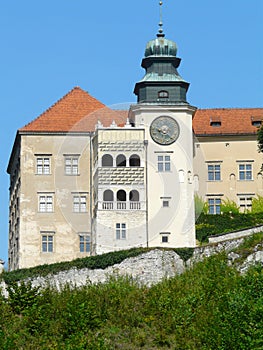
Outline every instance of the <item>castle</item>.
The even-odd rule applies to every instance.
[[[9,270],[62,261],[134,247],[195,247],[194,195],[198,193],[208,204],[210,214],[219,214],[222,200],[227,198],[236,202],[241,210],[250,209],[253,196],[263,194],[263,182],[261,170],[262,160],[257,150],[257,131],[263,120],[263,109],[216,109],[198,110],[187,101],[187,92],[189,85],[179,74],[177,70],[180,64],[175,43],[165,38],[161,24],[157,37],[147,43],[142,64],[146,74],[135,86],[134,92],[137,97],[137,103],[130,106],[129,110],[112,110],[77,86],[30,123],[18,130],[7,169],[10,177],[9,254]]]

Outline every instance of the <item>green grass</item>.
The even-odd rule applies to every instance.
[[[9,286],[13,289],[13,294],[8,300],[0,299],[0,348],[4,350],[85,350],[139,350],[171,349],[190,350],[234,350],[263,349],[263,268],[259,266],[252,267],[247,274],[241,275],[227,264],[226,254],[219,254],[198,263],[182,275],[164,281],[152,287],[139,287],[130,278],[110,279],[105,284],[91,285],[72,290],[67,286],[59,293],[50,287],[40,292],[26,284],[19,287],[15,284]],[[263,242],[262,235],[254,235],[253,238],[248,238],[236,252],[240,254],[251,250],[258,244]]]

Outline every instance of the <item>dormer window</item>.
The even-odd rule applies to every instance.
[[[169,97],[169,95],[168,91],[164,90],[162,90],[158,92],[158,98],[163,99],[168,99]]]
[[[220,127],[221,125],[221,117],[217,116],[214,116],[210,118],[210,126],[215,127]]]
[[[261,127],[262,123],[262,121],[263,117],[251,117],[251,122],[252,126],[259,127],[257,128]]]

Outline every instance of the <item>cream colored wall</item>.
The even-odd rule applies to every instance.
[[[217,136],[212,138],[210,137],[199,137],[195,146],[194,173],[199,176],[199,190],[198,192],[205,200],[209,194],[223,194],[222,200],[227,198],[234,201],[238,204],[238,194],[256,194],[263,195],[263,187],[262,176],[260,175],[261,167],[263,160],[262,154],[257,152],[257,143],[256,136],[238,136],[224,137]],[[253,177],[252,181],[245,181],[239,180],[238,161],[252,161]],[[207,168],[208,162],[221,161],[221,181],[208,181],[208,173]]]
[[[79,252],[79,232],[90,232],[90,211],[89,202],[90,184],[89,180],[90,176],[90,141],[88,136],[38,135],[22,135],[21,160],[21,175],[20,220],[20,251],[19,268],[74,259],[87,254]],[[75,176],[64,175],[64,154],[79,154],[79,175]],[[52,154],[51,159],[51,175],[36,175],[36,155]],[[54,194],[54,211],[51,213],[40,213],[38,209],[38,195],[45,192]],[[54,232],[54,253],[41,253],[41,231],[49,231]],[[83,213],[73,213],[73,193],[81,193],[87,193],[87,212]]]

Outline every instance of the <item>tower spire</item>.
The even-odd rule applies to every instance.
[[[162,26],[163,28],[162,13],[162,9],[163,1],[159,1],[160,18],[159,25],[159,29],[157,35],[157,37],[163,37],[166,35],[163,33],[163,29]]]

